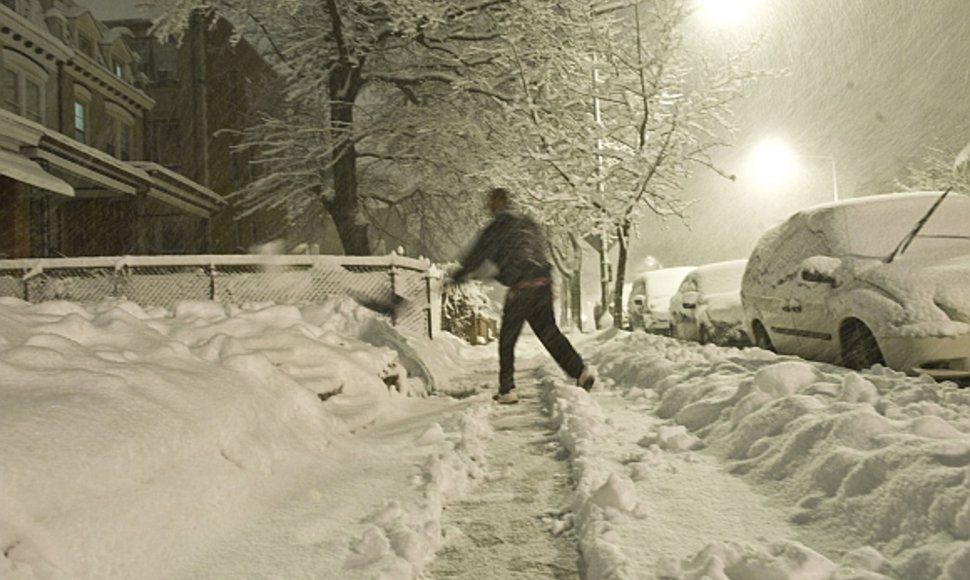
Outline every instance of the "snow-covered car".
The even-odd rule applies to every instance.
[[[751,254],[743,279],[741,292],[747,327],[756,346],[858,369],[880,364],[909,373],[924,373],[937,378],[967,379],[970,375],[970,198],[954,193],[920,192],[881,195],[822,205],[799,212],[765,232]]]
[[[747,260],[739,259],[708,264],[699,266],[687,275],[670,301],[671,335],[676,338],[704,343],[710,342],[721,345],[742,345],[748,342],[747,335],[744,329],[744,315],[740,295],[741,283]]]
[[[669,334],[670,328],[670,318],[669,311],[670,299],[686,276],[693,270],[692,266],[659,269],[647,272],[640,275],[634,279],[627,308],[631,329],[635,330],[639,329],[658,334]]]

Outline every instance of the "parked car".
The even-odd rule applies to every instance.
[[[670,328],[670,317],[669,312],[670,298],[676,291],[682,281],[694,268],[694,266],[658,269],[641,274],[634,279],[627,308],[631,329],[635,330],[639,329],[658,334],[669,334]]]
[[[744,313],[740,298],[741,283],[747,260],[739,259],[708,264],[697,267],[685,277],[670,302],[671,335],[676,338],[704,343],[710,342],[721,345],[744,345],[748,343],[748,336],[744,328]]]
[[[754,342],[763,348],[860,369],[879,363],[910,373],[925,373],[938,378],[970,378],[970,198],[955,193],[923,192],[875,196],[824,205],[799,212],[764,233],[752,252],[743,277],[741,294],[747,327]]]

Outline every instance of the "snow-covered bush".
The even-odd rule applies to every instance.
[[[442,326],[444,330],[462,338],[473,344],[481,344],[489,342],[496,337],[496,323],[495,308],[488,296],[486,286],[477,280],[471,280],[461,285],[451,285],[445,288],[442,297]]]

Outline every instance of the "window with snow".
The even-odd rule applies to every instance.
[[[76,100],[74,104],[74,138],[81,143],[87,143],[88,114],[88,105],[84,102]]]

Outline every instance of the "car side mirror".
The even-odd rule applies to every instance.
[[[839,284],[837,277],[837,273],[842,267],[841,259],[828,256],[814,256],[804,260],[800,266],[800,279],[806,282],[826,284],[835,287]]]

